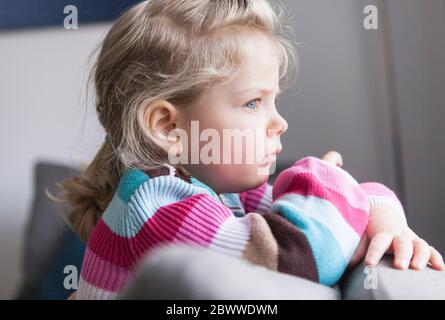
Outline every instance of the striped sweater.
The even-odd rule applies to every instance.
[[[403,208],[394,193],[383,185],[376,183],[359,184],[344,170],[327,162],[309,156],[297,162],[278,176],[273,186],[265,184],[255,189],[238,194],[217,194],[204,183],[177,170],[166,167],[145,172],[135,169],[129,169],[125,172],[109,205],[90,236],[83,262],[77,295],[77,299],[114,299],[131,276],[134,268],[141,259],[147,257],[154,248],[171,243],[183,243],[205,247],[261,265],[269,269],[298,276],[327,285],[334,285],[343,274],[367,226],[370,206],[376,204],[389,206],[403,213]]]

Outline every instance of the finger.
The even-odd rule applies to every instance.
[[[413,254],[413,242],[409,238],[401,236],[396,236],[393,241],[394,259],[394,265],[395,267],[400,269],[404,269],[408,268],[411,258]]]
[[[368,239],[365,234],[361,239],[358,246],[353,255],[348,265],[348,268],[352,268],[356,266],[360,261],[364,259],[368,245]]]
[[[372,238],[365,258],[365,264],[370,265],[376,265],[380,261],[382,257],[391,245],[393,238],[392,234],[383,233],[379,233]]]
[[[427,242],[420,238],[417,238],[413,240],[413,247],[414,251],[410,266],[414,269],[419,270],[425,268],[429,260],[430,260],[431,252],[430,248]]]
[[[340,167],[344,166],[343,165],[343,161],[342,157],[340,153],[335,151],[329,151],[329,152],[325,154],[322,158],[322,160],[324,160]]]
[[[431,267],[434,269],[441,271],[443,271],[445,268],[444,262],[442,256],[435,248],[430,246],[431,255],[430,258]]]

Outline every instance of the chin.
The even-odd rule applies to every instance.
[[[257,172],[253,173],[255,174],[247,175],[242,175],[238,176],[237,183],[233,183],[233,190],[235,191],[229,191],[233,193],[238,193],[246,191],[257,188],[264,184],[268,180],[269,176],[267,175],[263,175],[257,174]]]
[[[253,189],[258,187],[265,183],[269,179],[269,174],[259,174],[261,168],[255,166],[225,165],[206,166],[204,171],[202,167],[197,169],[195,176],[201,181],[208,185],[217,193],[237,193]]]

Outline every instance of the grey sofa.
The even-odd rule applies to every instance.
[[[118,299],[304,299],[322,299],[326,300],[349,299],[445,299],[445,273],[427,269],[420,271],[409,270],[405,271],[396,270],[391,265],[391,257],[386,257],[375,269],[367,269],[362,264],[347,272],[339,284],[331,288],[290,275],[271,271],[261,266],[255,265],[243,260],[218,253],[204,248],[176,245],[158,249],[145,261],[139,267],[134,278],[126,287]],[[64,271],[63,266],[73,265],[80,269],[82,257],[85,246],[66,225],[61,217],[63,213],[45,197],[43,190],[47,188],[51,191],[56,192],[55,182],[73,174],[75,170],[61,165],[46,163],[38,163],[35,169],[35,199],[26,234],[23,270],[25,277],[17,297],[21,299],[65,299],[73,291],[63,288]]]
[[[299,300],[303,299],[332,300],[344,299],[352,300],[421,299],[445,299],[445,273],[427,269],[420,271],[409,270],[403,271],[394,269],[391,265],[391,257],[387,256],[375,269],[369,269],[360,264],[345,275],[339,285],[331,288],[300,278],[286,274],[271,271],[261,266],[255,265],[240,259],[231,257],[206,249],[175,245],[160,249],[141,265],[136,275],[123,291],[119,299],[183,299],[262,300],[276,299],[283,300]]]

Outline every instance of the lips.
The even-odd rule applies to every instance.
[[[267,155],[266,157],[273,157],[275,160],[280,153],[281,153],[282,149],[281,147],[279,148],[274,152]]]

